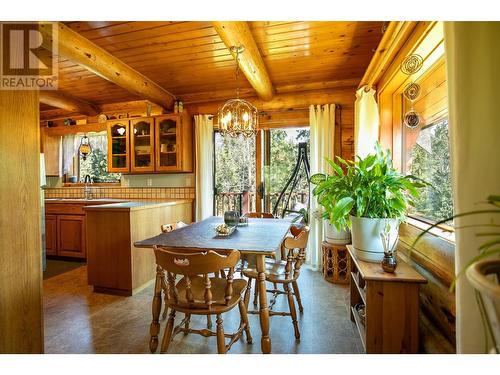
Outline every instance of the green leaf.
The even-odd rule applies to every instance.
[[[310,178],[310,182],[315,185],[318,185],[323,182],[327,179],[327,176],[325,174],[321,173],[319,173],[312,175]]]

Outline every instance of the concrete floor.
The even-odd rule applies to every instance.
[[[153,284],[132,297],[124,297],[93,293],[87,284],[86,265],[44,281],[45,353],[149,353],[149,327],[151,320],[151,302],[153,290]],[[299,282],[304,308],[303,314],[299,314],[300,342],[295,342],[291,317],[271,316],[270,334],[272,342],[272,352],[285,354],[290,353],[362,353],[362,345],[354,325],[349,319],[348,306],[349,291],[347,287],[329,283],[322,278],[321,274],[306,267],[302,269]],[[216,339],[192,334],[185,336],[179,333],[170,345],[169,353],[216,353]],[[228,353],[260,353],[260,328],[258,315],[250,315],[250,328],[255,342],[249,346],[243,339],[234,344]],[[236,308],[223,316],[225,332],[233,332],[239,324],[239,314]],[[195,328],[203,328],[206,321],[205,316],[193,316],[191,326]],[[274,310],[287,311],[287,304],[284,296],[279,296]],[[183,314],[177,313],[176,323],[182,319]],[[166,323],[162,322],[160,341]]]

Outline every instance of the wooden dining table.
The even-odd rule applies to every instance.
[[[140,248],[151,248],[155,245],[173,249],[192,249],[193,251],[206,250],[220,251],[225,250],[239,250],[242,255],[251,254],[256,256],[258,276],[259,300],[259,311],[261,331],[261,347],[262,353],[267,354],[271,352],[271,339],[269,335],[269,311],[267,301],[265,274],[265,256],[274,256],[279,250],[283,240],[289,230],[291,222],[283,219],[248,219],[248,226],[238,227],[231,235],[226,237],[218,236],[214,228],[223,222],[223,218],[214,216],[185,227],[180,228],[168,233],[163,233],[151,238],[135,242],[134,246]],[[156,352],[158,345],[158,337],[160,329],[159,321],[162,301],[161,297],[163,274],[163,270],[157,268],[157,272],[153,299],[152,318],[150,329],[150,352]]]

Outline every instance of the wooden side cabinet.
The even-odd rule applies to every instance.
[[[45,215],[45,231],[46,251],[46,255],[57,255],[57,215]]]
[[[57,229],[59,242],[58,243],[58,255],[72,257],[85,258],[86,254],[85,237],[85,217],[78,215],[57,215]]]
[[[350,298],[351,320],[355,322],[357,328],[366,353],[417,353],[419,346],[419,285],[427,282],[425,278],[407,264],[399,261],[395,273],[387,273],[382,270],[380,263],[371,263],[358,260],[355,255],[355,251],[351,245],[347,245],[351,260],[350,265]]]

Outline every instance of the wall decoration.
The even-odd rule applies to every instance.
[[[414,129],[420,124],[421,120],[420,115],[414,110],[413,105],[414,101],[420,96],[421,92],[421,88],[419,84],[415,82],[409,82],[405,87],[403,91],[403,97],[410,101],[411,105],[410,110],[405,113],[403,117],[403,121],[408,128]],[[423,58],[417,54],[413,54],[406,57],[402,62],[400,67],[401,72],[405,74],[410,76],[418,72],[422,68],[423,64]]]

